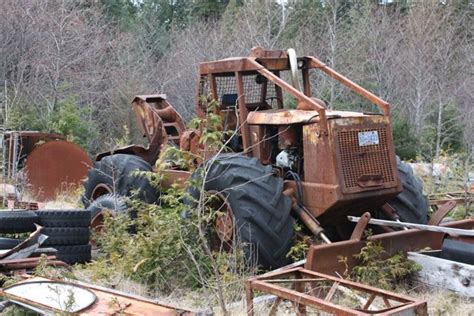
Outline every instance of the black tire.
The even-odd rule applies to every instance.
[[[416,177],[413,172],[411,166],[401,161],[397,155],[397,166],[403,187],[403,191],[396,197],[388,202],[389,205],[393,207],[400,218],[400,221],[421,224],[427,224],[428,220],[428,214],[429,206],[427,198],[423,193],[423,186],[421,180]]]
[[[38,216],[32,211],[14,211],[6,210],[4,211],[0,211],[0,233],[18,233],[31,232],[36,230],[34,223],[38,222]]]
[[[15,247],[22,242],[22,240],[13,238],[0,238],[0,250],[4,250],[11,249]]]
[[[104,194],[112,192],[117,195],[124,196],[135,196],[139,199],[147,203],[152,203],[156,202],[158,198],[158,194],[145,177],[132,174],[136,171],[152,171],[152,166],[147,162],[138,156],[123,154],[117,154],[105,157],[101,160],[94,163],[93,168],[89,170],[87,180],[84,184],[85,192],[81,199],[83,204],[87,208],[93,200],[98,197],[93,197],[94,189],[101,184],[109,188],[110,192],[104,192]]]
[[[283,180],[272,175],[272,166],[263,166],[257,159],[235,154],[224,154],[217,157],[213,164],[209,161],[205,164],[208,171],[204,187],[205,191],[218,191],[225,195],[234,215],[235,230],[238,240],[245,248],[250,263],[256,263],[265,269],[279,268],[289,263],[287,255],[292,245],[294,232],[293,228],[294,220],[291,214],[291,200],[282,194],[283,186]],[[195,198],[199,198],[199,191],[195,188],[189,188],[189,193]],[[202,176],[202,167],[192,176],[197,179]]]
[[[91,221],[101,210],[106,209],[112,212],[113,215],[119,214],[123,214],[127,213],[128,207],[126,203],[126,199],[120,196],[112,194],[108,194],[101,196],[92,202],[87,209],[91,215]]]
[[[90,231],[88,227],[45,227],[41,233],[49,237],[42,245],[42,247],[49,247],[59,245],[81,245],[88,244],[90,239]]]
[[[57,249],[56,249],[52,247],[40,247],[33,251],[33,253],[29,256],[32,257],[39,257],[43,254],[47,256],[57,256]]]
[[[55,249],[57,249],[57,259],[65,262],[69,264],[82,263],[89,262],[91,259],[91,245],[71,245],[69,246],[54,246]]]
[[[39,219],[39,224],[45,227],[89,227],[90,223],[90,212],[86,210],[82,209],[75,209],[73,210],[41,210],[35,211]]]

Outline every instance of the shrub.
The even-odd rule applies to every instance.
[[[410,123],[405,119],[399,115],[395,115],[392,121],[392,125],[394,142],[396,153],[403,160],[415,160],[417,157],[419,145],[417,140],[412,131]]]
[[[365,246],[361,249],[360,253],[353,255],[358,261],[358,265],[354,266],[351,271],[346,271],[345,275],[355,282],[359,282],[384,289],[392,289],[401,281],[408,280],[413,274],[421,269],[421,266],[414,262],[407,259],[402,253],[398,253],[390,257],[388,257],[386,252],[380,242],[367,240]],[[340,256],[339,261],[345,263],[348,259]]]

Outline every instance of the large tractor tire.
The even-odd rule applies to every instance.
[[[402,162],[397,155],[397,166],[403,187],[403,191],[393,199],[387,202],[393,208],[394,208],[400,219],[400,221],[413,223],[424,224],[428,223],[428,214],[429,206],[427,198],[423,193],[423,186],[421,180],[415,176],[410,165]]]
[[[157,202],[158,194],[146,178],[142,176],[133,173],[137,171],[152,171],[151,165],[138,156],[123,154],[117,154],[105,157],[101,160],[94,163],[93,167],[88,171],[88,178],[84,185],[85,189],[85,193],[82,197],[82,202],[86,208],[96,199],[100,196],[111,193],[122,196],[134,196],[147,203],[152,203]]]
[[[290,213],[291,209],[291,200],[282,194],[283,186],[283,180],[272,175],[272,166],[263,166],[257,159],[235,154],[224,154],[207,162],[194,173],[193,178],[197,180],[205,178],[203,187],[207,194],[215,195],[210,202],[214,204],[216,199],[221,201],[219,211],[220,215],[216,217],[213,227],[221,242],[233,243],[234,247],[238,243],[243,246],[250,264],[256,264],[266,269],[277,268],[285,265],[289,262],[287,254],[291,247],[294,233],[293,228],[294,220]],[[189,192],[194,199],[198,200],[200,195],[200,188],[190,187]]]

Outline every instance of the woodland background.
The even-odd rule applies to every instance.
[[[84,0],[80,1],[40,0],[1,0],[0,5],[0,90],[1,124],[4,128],[61,132],[93,153],[136,140],[134,118],[130,110],[130,101],[135,94],[166,93],[171,102],[187,120],[193,117],[197,90],[198,66],[200,62],[235,56],[246,56],[254,45],[274,50],[294,47],[299,55],[314,55],[338,71],[391,103],[397,152],[402,158],[430,160],[446,153],[472,155],[474,146],[473,65],[474,50],[472,45],[474,4],[470,1],[377,1],[321,0],[317,1],[231,0]],[[327,78],[316,76],[311,78],[318,97],[326,100],[333,109],[371,110],[364,101]]]

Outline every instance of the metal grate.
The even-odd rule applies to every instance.
[[[236,94],[237,94],[236,85],[236,80],[235,76],[218,76],[217,78],[216,76],[216,81],[217,93],[219,102],[221,102],[223,95]]]
[[[382,175],[384,183],[394,182],[394,176],[392,171],[389,153],[389,149],[387,145],[387,133],[385,128],[368,128],[370,129],[350,130],[341,130],[337,132],[337,136],[339,153],[339,159],[343,176],[344,186],[349,189],[359,187],[358,180],[362,175],[375,174]],[[379,144],[375,145],[359,146],[358,137],[358,132],[367,132],[370,131],[377,131],[379,136]]]
[[[256,75],[244,75],[243,80],[245,96],[245,102],[248,104],[253,104],[260,103],[266,100],[262,100],[262,94],[264,86],[263,84],[258,84],[256,81]],[[220,103],[223,96],[231,94],[237,94],[236,85],[236,80],[235,76],[216,76],[217,95]],[[267,81],[267,92],[266,99],[276,98],[276,92],[274,83]]]

